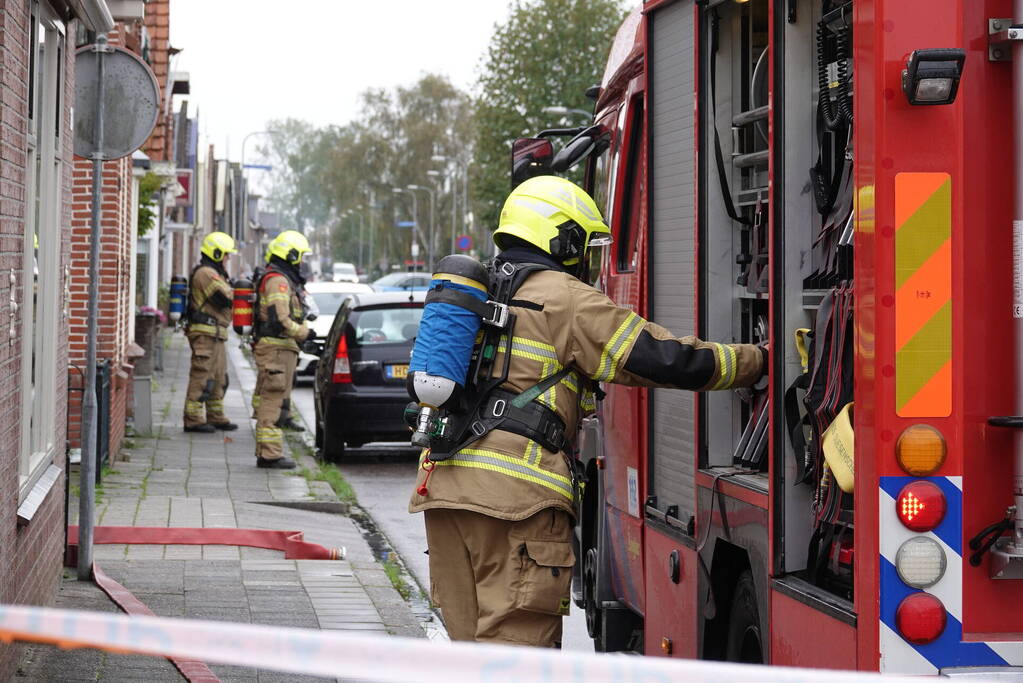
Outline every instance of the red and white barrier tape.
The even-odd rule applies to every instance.
[[[465,643],[440,643],[422,639],[344,634],[330,631],[115,614],[8,605],[0,607],[0,641],[22,641],[52,644],[65,648],[86,647],[114,652],[203,661],[283,672],[372,681],[403,681],[454,683],[460,681],[532,681],[610,683],[685,681],[689,683],[802,683],[861,683],[872,680],[896,683],[916,683],[918,679],[849,672],[743,665],[701,661],[572,652],[534,648]]]

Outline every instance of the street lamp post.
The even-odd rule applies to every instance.
[[[243,189],[242,194],[241,219],[240,234],[233,236],[242,241],[245,237],[245,232],[248,226],[248,217],[249,203],[248,199],[249,191],[245,174],[246,167],[245,160],[246,145],[249,138],[255,135],[266,135],[271,136],[276,134],[276,131],[266,130],[248,132],[243,138],[241,146],[241,173]]]
[[[434,190],[428,187],[411,184],[406,186],[407,190],[411,191],[413,196],[415,191],[422,190],[428,193],[429,199],[429,241],[427,250],[428,254],[428,260],[429,272],[433,273],[434,263],[435,235],[434,213],[435,205],[435,194]]]
[[[418,232],[418,219],[417,198],[415,192],[403,188],[395,187],[391,190],[397,194],[406,194],[410,195],[412,199],[413,211],[412,231],[411,240],[411,269],[415,268],[419,253]]]
[[[456,169],[451,169],[446,178],[450,186],[451,204],[451,222],[450,245],[450,253],[456,253],[456,235],[457,205],[457,180]],[[426,174],[439,180],[445,178],[445,174],[441,171],[437,170],[428,170]],[[439,158],[443,159],[444,157],[433,156],[435,161]]]

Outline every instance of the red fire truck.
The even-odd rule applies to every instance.
[[[910,673],[963,673],[970,667],[1023,665],[1023,562],[1017,396],[1021,392],[1018,322],[1023,316],[1023,194],[1017,173],[1023,160],[1023,61],[1014,24],[1023,21],[1023,2],[1006,0],[649,0],[628,17],[617,35],[595,103],[595,119],[549,161],[537,156],[533,167],[561,171],[578,164],[615,232],[599,283],[614,300],[675,331],[717,341],[770,342],[770,379],[761,391],[700,393],[607,386],[600,413],[584,426],[579,457],[587,476],[580,508],[575,596],[598,648],[680,657]]]

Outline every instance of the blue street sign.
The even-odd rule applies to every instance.
[[[411,228],[416,226],[416,221],[397,221],[395,224],[396,227],[405,228]]]
[[[245,164],[244,167],[246,169],[257,169],[269,171],[273,169],[273,165],[257,164]]]
[[[467,235],[461,235],[456,238],[456,248],[463,251],[466,251],[471,249],[473,245],[473,241],[471,236]]]

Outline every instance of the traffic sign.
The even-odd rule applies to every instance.
[[[473,245],[473,238],[469,235],[461,235],[456,238],[455,244],[457,249],[463,251],[467,251],[471,249]]]
[[[416,221],[396,221],[395,224],[396,227],[405,228],[409,228],[416,227]]]

